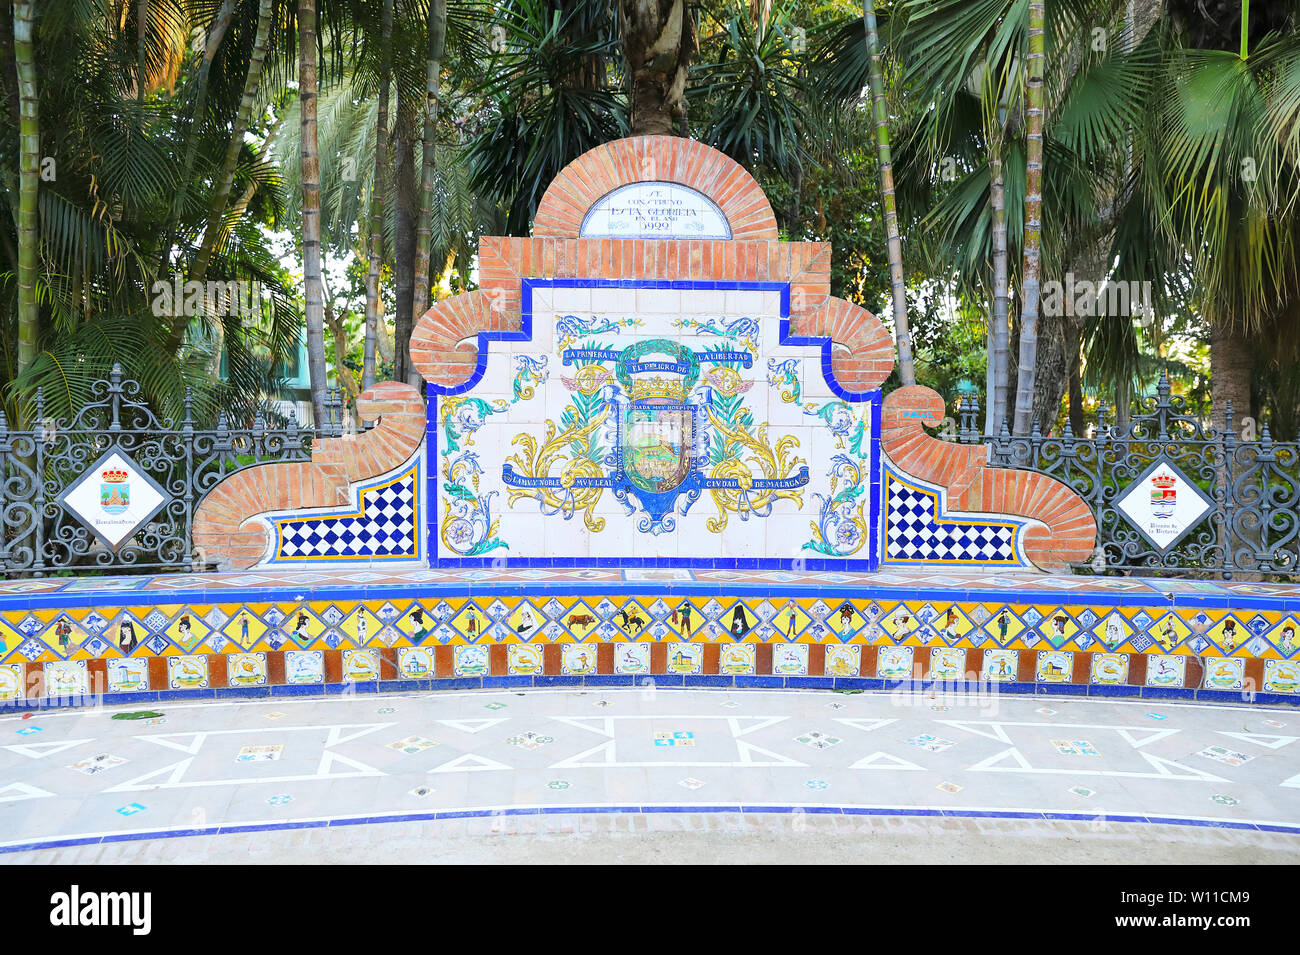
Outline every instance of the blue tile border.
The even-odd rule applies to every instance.
[[[1141,699],[1160,702],[1300,707],[1300,695],[1190,688],[1010,682],[951,682],[928,680],[887,680],[876,677],[785,677],[777,675],[677,674],[640,675],[594,674],[590,675],[563,675],[452,677],[418,680],[399,679],[353,683],[291,684],[252,688],[239,687],[196,690],[170,690],[0,701],[0,714],[75,709],[99,706],[157,705],[169,702],[230,701],[292,697],[339,696],[351,693],[378,694],[478,690],[519,690],[570,687],[577,688],[646,687],[684,689],[757,689],[822,690],[828,692],[919,693],[939,695],[993,697],[1001,694],[1038,696],[1048,698]]]
[[[127,842],[206,836],[418,822],[448,821],[480,818],[529,817],[593,814],[667,815],[688,814],[794,815],[799,814],[948,819],[1017,819],[1056,822],[1092,822],[1098,813],[1056,811],[952,809],[820,804],[748,805],[743,803],[650,805],[631,803],[560,806],[529,806],[488,809],[462,809],[297,821],[220,825],[204,827],[118,833],[34,841],[0,846],[0,854]],[[1300,836],[1300,826],[1232,820],[1137,814],[1105,814],[1106,822],[1229,829]]]

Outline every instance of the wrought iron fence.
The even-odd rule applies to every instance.
[[[1172,396],[1167,376],[1162,373],[1155,395],[1139,399],[1139,411],[1122,428],[1112,421],[1103,401],[1093,436],[1074,435],[1068,423],[1060,436],[1044,436],[1036,425],[1029,436],[1012,436],[1004,422],[999,435],[982,436],[977,402],[971,396],[960,401],[960,425],[956,438],[961,443],[987,443],[992,464],[1031,470],[1049,475],[1072,487],[1092,508],[1098,527],[1097,547],[1090,562],[1077,568],[1080,572],[1139,572],[1159,576],[1283,577],[1300,576],[1300,443],[1274,441],[1265,422],[1255,440],[1244,440],[1236,432],[1230,403],[1223,432],[1208,427],[1187,411],[1183,397]],[[1143,501],[1148,509],[1175,510],[1177,492],[1193,497],[1203,495],[1204,514],[1187,524],[1184,532],[1167,540],[1152,537],[1133,516]],[[1181,477],[1171,482],[1168,471],[1154,468],[1160,461],[1177,469]]]
[[[43,393],[36,392],[33,430],[12,430],[0,411],[0,486],[3,490],[3,517],[0,521],[0,574],[6,577],[43,576],[60,572],[134,572],[144,570],[200,570],[205,566],[192,545],[194,510],[206,492],[225,476],[252,465],[274,461],[309,461],[312,431],[300,428],[292,411],[280,425],[269,408],[257,414],[251,428],[231,427],[223,412],[212,430],[196,427],[191,394],[187,391],[182,420],[160,419],[140,397],[139,382],[124,378],[120,366],[114,366],[109,378],[92,383],[93,400],[80,407],[70,420],[46,418]],[[151,515],[119,538],[77,515],[80,501],[99,501],[106,512],[129,510],[130,494],[149,496]],[[343,435],[343,403],[340,392],[330,391],[326,402],[328,416],[318,433],[324,437]],[[130,471],[143,479],[133,492],[118,486]]]

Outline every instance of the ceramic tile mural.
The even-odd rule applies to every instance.
[[[168,658],[168,674],[170,689],[196,689],[207,688],[209,684],[208,661],[207,656],[174,656]]]
[[[878,400],[850,401],[838,396],[822,374],[821,346],[784,344],[789,288],[775,283],[647,283],[532,279],[524,281],[524,332],[489,343],[481,378],[464,393],[438,396],[430,411],[430,466],[437,469],[436,563],[498,556],[511,564],[545,559],[587,563],[595,559],[628,558],[684,564],[702,559],[789,559],[823,556],[871,563]]]
[[[77,693],[87,660],[103,659],[109,692],[136,692],[150,687],[149,657],[166,658],[168,688],[209,689],[209,653],[226,655],[224,686],[264,687],[272,682],[266,666],[270,651],[285,650],[283,683],[317,685],[326,682],[324,653],[339,650],[343,681],[381,680],[379,652],[392,647],[397,671],[381,678],[425,679],[435,672],[436,648],[448,645],[455,676],[480,677],[491,673],[490,645],[506,645],[501,675],[536,676],[546,672],[545,644],[560,645],[557,673],[595,675],[601,644],[613,644],[612,674],[652,674],[651,645],[665,644],[659,667],[671,673],[798,676],[809,674],[809,644],[822,645],[822,673],[835,677],[964,679],[967,668],[992,682],[1016,682],[1022,652],[1032,652],[1035,683],[1072,683],[1077,653],[1086,654],[1079,680],[1099,686],[1185,687],[1189,656],[1205,663],[1197,687],[1219,690],[1263,689],[1284,694],[1300,666],[1300,648],[1285,639],[1295,617],[1271,610],[1180,609],[1132,606],[1109,608],[1043,600],[1013,603],[858,597],[701,595],[595,592],[578,595],[552,591],[540,576],[508,595],[417,599],[295,600],[104,609],[87,608],[0,611],[0,622],[23,638],[6,644],[3,680],[21,680],[24,662],[42,666],[51,692]],[[57,652],[59,622],[88,636],[69,647],[67,661]],[[1241,633],[1232,657],[1222,656],[1225,630]],[[703,645],[716,644],[717,654],[705,670]],[[770,646],[770,661],[760,670],[757,646]],[[1269,665],[1247,676],[1246,664],[1254,659]],[[1144,669],[1134,671],[1134,654],[1145,657]],[[872,648],[873,662],[865,665],[864,647]],[[56,648],[42,638],[54,631]]]
[[[696,674],[702,672],[703,652],[701,646],[697,644],[679,643],[669,643],[667,650],[667,666],[669,672],[677,674]]]
[[[109,692],[137,692],[149,689],[148,662],[146,658],[124,658],[107,661],[107,677]]]
[[[774,645],[772,651],[772,671],[774,675],[787,676],[802,676],[808,673],[808,645],[800,643]]]
[[[913,648],[909,646],[882,647],[878,652],[877,659],[877,675],[882,678],[894,680],[908,679],[912,677]]]
[[[1071,682],[1073,669],[1073,652],[1045,651],[1038,651],[1035,671],[1037,683],[1066,683]]]
[[[934,679],[949,681],[965,679],[965,650],[944,647],[932,649],[930,653],[930,663],[929,676]]]
[[[614,670],[615,674],[632,675],[648,674],[650,670],[650,645],[642,643],[628,643],[615,646]]]
[[[454,672],[457,677],[475,677],[482,676],[488,672],[489,666],[489,653],[487,647],[475,645],[455,646],[453,655],[454,665]]]
[[[508,675],[536,675],[541,673],[543,668],[543,652],[540,646],[522,643],[508,645]]]
[[[53,661],[47,664],[44,669],[46,694],[52,696],[62,696],[83,695],[89,692],[89,678],[86,660],[71,660],[69,661]]]

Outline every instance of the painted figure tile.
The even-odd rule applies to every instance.
[[[755,673],[756,661],[756,653],[754,644],[739,643],[723,646],[719,651],[719,669],[721,673],[732,675],[749,675]]]
[[[913,647],[907,646],[889,646],[880,648],[877,655],[877,676],[884,679],[897,680],[910,678],[912,674],[913,662]]]
[[[615,646],[614,668],[616,674],[637,675],[649,673],[650,667],[650,645],[646,643],[621,643]]]
[[[772,655],[772,670],[774,675],[785,676],[803,676],[808,674],[808,645],[803,643],[793,643],[791,644],[777,644],[773,646]]]
[[[107,663],[107,680],[109,692],[141,692],[149,689],[148,663],[147,658],[134,658],[111,659]]]
[[[597,664],[597,650],[595,646],[584,644],[563,644],[561,649],[562,667],[562,672],[567,675],[586,675],[595,673]]]
[[[965,671],[966,651],[962,649],[949,647],[935,647],[930,650],[930,667],[929,674],[930,678],[947,681],[963,680],[966,676]]]
[[[23,674],[24,668],[22,664],[0,664],[0,701],[8,701],[23,698],[25,691],[23,684]]]
[[[1093,653],[1091,662],[1090,683],[1104,685],[1123,685],[1127,683],[1128,677],[1129,655],[1125,653]]]
[[[342,655],[343,681],[349,683],[374,681],[379,679],[379,658],[377,652],[372,649],[344,649]]]
[[[227,658],[227,664],[228,680],[231,685],[240,686],[258,686],[265,685],[267,681],[267,665],[265,652],[246,652],[230,654]]]
[[[841,645],[828,645],[825,650],[824,665],[824,671],[826,675],[837,677],[855,677],[859,675],[861,655],[861,646],[849,644]]]
[[[323,684],[325,675],[323,650],[290,650],[285,652],[285,678],[287,683],[297,685]]]
[[[1185,684],[1185,672],[1186,656],[1182,655],[1150,654],[1146,656],[1146,685],[1154,687],[1175,687],[1182,688]]]
[[[196,689],[207,688],[209,684],[208,659],[203,655],[175,655],[168,657],[168,669],[169,685],[171,689]]]
[[[1239,658],[1204,658],[1204,669],[1203,686],[1208,689],[1231,690],[1238,690],[1244,687],[1244,677],[1245,659]]]
[[[1264,667],[1264,687],[1267,692],[1293,694],[1300,693],[1300,661],[1286,660],[1266,660]]]
[[[981,678],[988,682],[1015,682],[1018,678],[1018,651],[1001,649],[985,649],[983,653],[981,672]]]
[[[47,662],[44,666],[45,690],[48,696],[77,696],[89,693],[89,681],[87,660],[61,660]]]
[[[1300,625],[1294,616],[1285,616],[1277,623],[1267,635],[1268,640],[1281,656],[1289,658],[1300,649],[1300,638],[1296,635],[1300,633]]]
[[[455,645],[453,649],[453,667],[456,677],[481,677],[489,674],[489,651],[487,646],[479,644]]]
[[[1071,681],[1072,675],[1074,654],[1070,651],[1038,651],[1036,661],[1036,680],[1041,683],[1067,683]]]
[[[541,646],[524,643],[513,643],[508,645],[507,659],[509,675],[537,675],[543,673],[543,651]]]

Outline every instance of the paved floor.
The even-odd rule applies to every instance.
[[[1300,859],[1300,712],[1274,708],[1011,697],[936,697],[918,693],[613,690],[445,693],[160,706],[161,719],[113,720],[113,710],[52,712],[0,719],[0,861],[7,863],[125,862],[539,861],[793,861],[1294,862]]]

